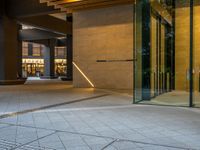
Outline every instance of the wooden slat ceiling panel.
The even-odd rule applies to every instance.
[[[133,4],[134,2],[134,0],[40,0],[40,3],[47,3],[48,6],[54,6],[57,10],[58,8],[62,11],[70,12],[70,13],[77,10],[90,9],[97,8],[106,7],[114,5],[125,4]]]

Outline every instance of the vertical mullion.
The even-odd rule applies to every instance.
[[[136,9],[137,1],[135,1],[134,4],[134,9],[133,14],[134,12],[133,19],[134,23],[133,32],[133,56],[134,60],[133,65],[133,86],[134,84],[133,89],[133,104],[136,103],[136,95],[135,97],[136,91],[135,91],[136,89],[136,85],[135,87],[136,82],[135,84],[136,76],[136,72],[135,74],[136,70],[136,61],[137,57],[136,54],[137,56],[136,51],[137,51],[136,46],[136,29],[137,31],[136,26],[136,16],[137,14]]]
[[[189,105],[191,107],[193,107],[193,0],[190,0],[190,90]]]
[[[161,64],[161,18],[159,18],[159,96],[162,92],[162,91],[161,78],[162,78],[161,73],[162,70],[161,67],[162,69]]]
[[[157,53],[159,52],[158,48],[159,50],[158,46],[159,48],[158,43],[159,43],[158,39],[159,35],[158,36],[159,31],[158,33],[158,26],[159,28],[158,23],[158,18],[157,20],[156,35],[156,96],[160,95],[159,94],[159,85],[158,87],[159,84],[158,83],[159,79],[158,81],[159,75],[159,60],[158,62],[159,59],[158,58],[159,54]]]

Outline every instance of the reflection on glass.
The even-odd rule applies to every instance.
[[[23,59],[22,60],[22,71],[23,77],[31,77],[36,76],[38,77],[43,75],[44,73],[44,59],[29,58],[25,58]]]
[[[66,76],[67,67],[66,63],[66,59],[55,59],[55,72],[56,76]]]
[[[135,102],[154,104],[169,105],[188,106],[189,102],[189,83],[190,79],[189,75],[190,53],[190,8],[189,1],[178,0],[176,1],[170,0],[150,1],[141,1],[137,0],[135,10],[136,15],[135,24],[135,47],[136,51],[135,74]]]
[[[194,5],[193,10],[194,8],[193,15],[193,20],[194,24],[193,27],[194,33],[193,31],[194,36],[193,47],[193,85],[194,87],[193,92],[194,100],[194,104],[196,107],[200,107],[200,46],[199,42],[200,38],[200,1],[198,0],[194,0]]]

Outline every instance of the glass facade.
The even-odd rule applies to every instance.
[[[200,107],[200,42],[199,44],[200,36],[200,1],[198,0],[194,0],[193,3],[194,7],[193,8],[193,41],[193,63],[193,90],[193,102],[194,106],[199,107]]]
[[[200,106],[200,63],[199,59],[200,53],[200,47],[198,42],[200,35],[200,1],[180,0],[175,1],[173,0],[155,0],[151,1],[147,0],[141,1],[142,0],[137,0],[135,6],[135,48],[134,79],[134,102],[138,103],[183,106]]]
[[[22,57],[23,55],[22,63],[22,67],[23,77],[35,77],[35,76],[39,77],[44,75],[45,66],[44,59],[43,45],[34,43],[24,42],[23,41],[22,48]],[[66,74],[67,67],[66,60],[66,47],[55,47],[55,75],[58,76],[65,76]]]
[[[56,57],[55,62],[55,74],[58,76],[65,76],[67,72],[67,66],[66,62],[67,64],[66,57],[67,59],[66,50],[67,52],[66,47],[62,47],[64,46],[60,47],[55,47],[55,59]]]
[[[34,58],[24,58],[22,61],[22,67],[23,73],[23,77],[29,77],[36,76],[40,77],[38,76],[43,76],[44,72],[44,59]]]
[[[40,57],[44,54],[42,53],[43,45],[39,44],[37,44],[33,43],[32,46],[33,47],[32,50],[32,56],[39,57]]]

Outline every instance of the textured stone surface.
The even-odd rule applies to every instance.
[[[118,6],[106,8],[76,12],[73,15],[74,22],[73,27],[74,31],[73,32],[74,61],[97,88],[133,89],[133,62],[128,62],[124,61],[120,62],[95,62],[98,60],[120,60],[133,59],[133,5],[125,5],[123,6]],[[74,67],[74,86],[77,87],[90,87],[90,86],[83,76]]]
[[[190,30],[189,25],[190,27],[189,20],[190,20],[189,13],[189,8],[185,7],[181,8],[176,9],[176,15],[175,19],[176,23],[175,30],[175,69],[175,86],[176,90],[184,90],[182,91],[188,90],[189,86],[189,82],[187,73],[189,68],[189,55],[190,39],[189,32]]]
[[[187,73],[189,69],[189,60],[190,40],[190,13],[190,8],[188,7],[182,7],[184,8],[180,8],[176,9],[176,33],[175,31],[176,37],[175,43],[176,47],[176,54],[175,52],[176,58],[175,56],[176,62],[175,66],[176,72],[176,89],[178,90],[182,90],[187,91],[189,88],[189,82],[188,77],[189,79],[188,73]],[[194,53],[193,57],[194,65],[194,87],[197,92],[199,89],[199,82],[200,62],[200,58],[199,60],[200,54],[200,47],[199,43],[200,35],[200,31],[199,27],[200,23],[198,20],[200,19],[199,11],[200,13],[200,6],[195,6],[194,9]]]

